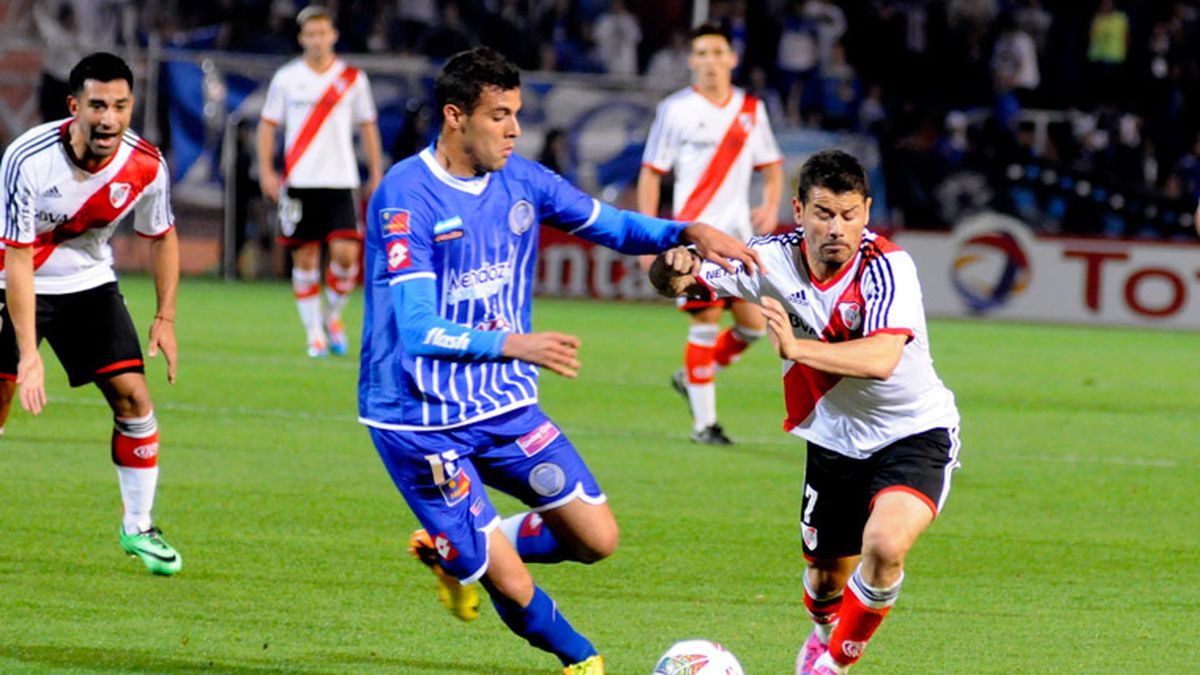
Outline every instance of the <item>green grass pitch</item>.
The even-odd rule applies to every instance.
[[[161,428],[163,466],[156,517],[185,560],[176,578],[154,578],[118,548],[119,497],[108,448],[110,417],[94,387],[71,390],[47,347],[49,407],[38,420],[16,411],[0,444],[0,672],[190,673],[213,672],[512,674],[559,672],[556,661],[508,633],[489,606],[474,624],[460,624],[436,603],[432,575],[405,554],[405,538],[416,522],[391,484],[355,414],[356,358],[308,360],[288,286],[185,280],[179,299],[180,381],[170,388],[160,359],[148,371]],[[1195,333],[935,321],[930,325],[935,361],[964,413],[962,462],[945,512],[911,553],[904,592],[856,673],[1195,673],[1200,652],[1195,610],[1200,606],[1200,351]],[[798,527],[804,446],[782,432],[777,360],[763,343],[719,379],[720,418],[737,446],[711,449],[687,442],[687,412],[667,382],[680,357],[685,321],[667,306],[539,300],[534,325],[581,335],[583,369],[577,381],[543,377],[542,404],[581,449],[606,490],[623,531],[617,555],[595,566],[534,566],[534,576],[607,658],[610,674],[648,674],[659,654],[676,639],[704,636],[729,646],[751,675],[787,673],[808,628],[801,599]],[[150,281],[133,276],[122,283],[140,332],[154,311]],[[361,309],[356,298],[348,323],[357,327]],[[512,513],[515,502],[498,496],[501,512]]]

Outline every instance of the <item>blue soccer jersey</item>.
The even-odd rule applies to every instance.
[[[531,305],[540,222],[628,254],[654,253],[678,244],[684,225],[602,205],[538,163],[513,155],[501,170],[470,179],[457,178],[438,165],[432,146],[392,167],[369,202],[365,246],[365,309],[359,383],[360,422],[380,429],[449,429],[536,403],[538,367],[500,356],[505,334],[531,331]]]

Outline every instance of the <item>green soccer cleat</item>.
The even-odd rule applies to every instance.
[[[181,557],[173,547],[163,539],[161,531],[156,527],[134,534],[126,534],[123,527],[119,531],[120,543],[124,551],[130,555],[141,559],[151,573],[167,576],[176,574],[181,570],[182,564]]]

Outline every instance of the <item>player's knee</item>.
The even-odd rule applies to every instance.
[[[863,546],[863,556],[871,558],[878,566],[897,568],[903,566],[904,560],[911,545],[907,539],[882,530],[868,530],[864,533]]]
[[[489,569],[485,586],[489,592],[499,594],[503,600],[522,606],[526,605],[533,596],[534,590],[534,582],[527,568],[523,566],[515,566],[502,570]]]
[[[619,542],[619,530],[614,521],[608,526],[591,531],[587,537],[576,546],[576,558],[583,563],[589,564],[597,562],[612,555],[617,549]]]

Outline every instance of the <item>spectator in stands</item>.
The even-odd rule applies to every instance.
[[[439,22],[429,27],[418,40],[417,52],[437,60],[446,59],[453,55],[471,48],[476,45],[477,39],[473,31],[463,22],[458,4],[449,0],[442,7]]]
[[[816,86],[817,98],[816,108],[809,119],[813,124],[829,130],[848,130],[853,128],[857,118],[861,89],[855,69],[846,60],[845,49],[839,41],[832,46],[830,60],[822,65]]]
[[[802,113],[801,100],[810,81],[815,75],[820,62],[817,27],[813,20],[803,12],[804,6],[801,0],[790,0],[787,14],[782,19],[775,66],[779,79],[778,88],[784,100],[788,123],[800,124]]]
[[[992,54],[992,63],[993,77],[998,96],[1012,92],[1022,104],[1029,105],[1034,94],[1040,85],[1040,72],[1036,44],[1031,36],[1017,24],[1014,16],[1008,13],[1001,15],[998,23],[1000,34],[995,43]]]
[[[829,0],[807,0],[803,6],[803,15],[813,22],[816,28],[821,65],[828,67],[833,62],[835,47],[841,40],[847,31],[847,23],[844,12],[840,7]]]
[[[637,49],[642,37],[640,26],[636,16],[627,9],[624,0],[612,0],[608,10],[600,15],[595,22],[593,32],[597,58],[607,73],[621,75],[636,75],[638,71]]]
[[[1129,43],[1129,23],[1127,15],[1115,7],[1114,0],[1100,0],[1098,8],[1091,21],[1087,53],[1088,69],[1088,89],[1091,99],[1098,102],[1117,100],[1125,82],[1125,68]]]
[[[652,88],[671,91],[687,86],[691,79],[688,63],[690,48],[687,32],[676,28],[671,33],[668,43],[656,52],[649,61],[645,75],[646,84]]]

